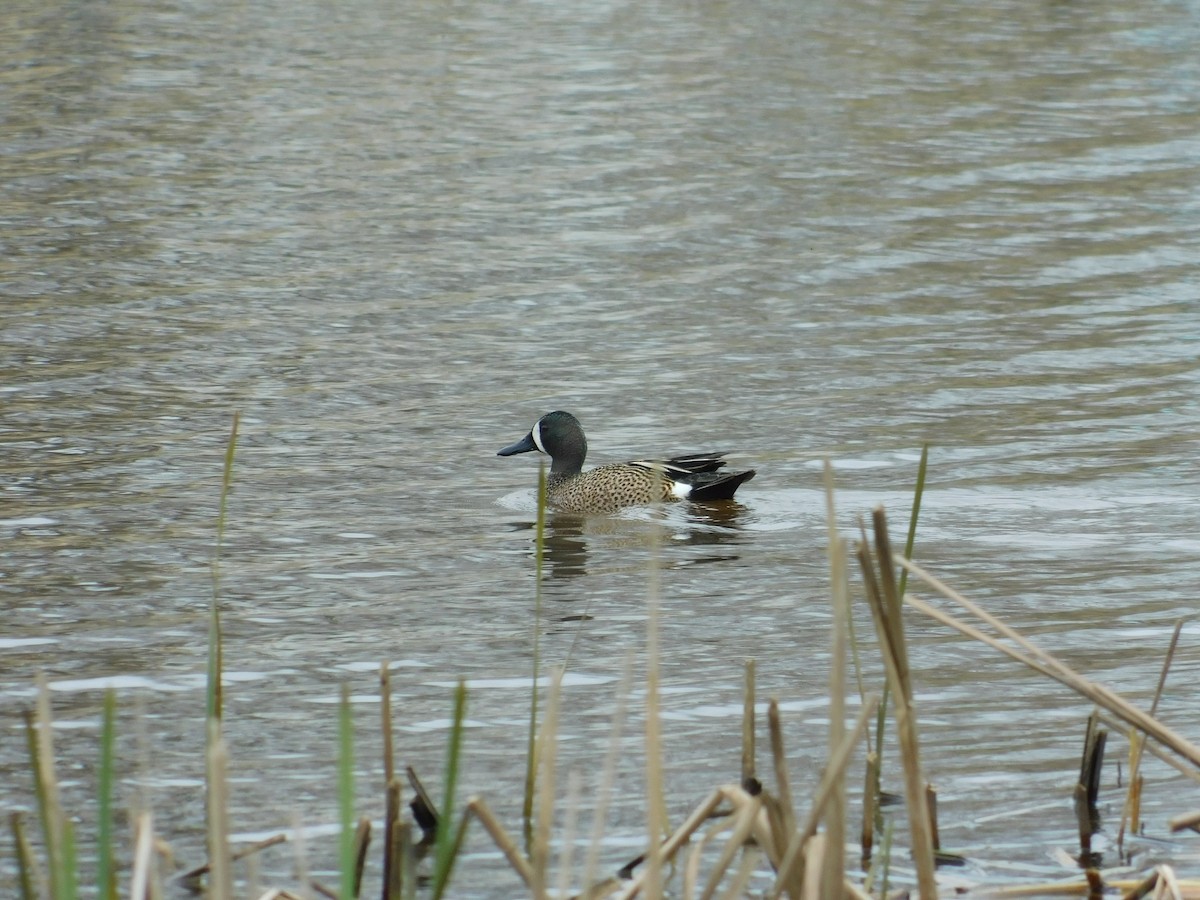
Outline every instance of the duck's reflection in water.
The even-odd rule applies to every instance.
[[[659,565],[670,568],[739,558],[735,546],[745,538],[741,523],[747,509],[741,502],[724,502],[649,507],[633,516],[586,516],[552,511],[547,513],[542,541],[543,578],[550,580],[575,578],[593,573],[589,545],[610,552],[628,549],[639,567],[657,555]],[[668,547],[712,547],[713,553],[681,555],[663,552]],[[532,530],[530,556],[536,558],[536,522],[514,523],[514,528]],[[552,599],[571,600],[583,599],[578,595],[563,594]],[[654,553],[657,543],[660,552]]]

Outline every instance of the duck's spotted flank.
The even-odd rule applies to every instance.
[[[665,460],[638,460],[601,466],[586,472],[582,470],[588,449],[582,426],[572,414],[555,410],[541,417],[523,439],[497,452],[502,457],[536,450],[551,456],[552,463],[547,485],[547,502],[559,509],[575,512],[611,512],[624,507],[673,500],[710,501],[731,499],[739,486],[755,476],[755,470],[726,473],[718,471],[725,466],[724,453],[705,453],[681,456]]]

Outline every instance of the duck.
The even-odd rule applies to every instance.
[[[497,455],[504,457],[535,451],[551,456],[551,469],[547,481],[547,502],[556,509],[577,513],[610,513],[626,507],[666,501],[731,501],[738,488],[757,474],[753,469],[736,472],[720,472],[726,464],[724,452],[700,453],[673,457],[665,460],[651,459],[609,464],[582,471],[588,450],[585,433],[578,419],[568,411],[556,410],[540,417],[524,438],[498,451]]]

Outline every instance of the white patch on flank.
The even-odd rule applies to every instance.
[[[539,452],[546,453],[541,438],[540,431],[541,419],[539,419],[532,428],[531,432],[534,443]]]
[[[672,482],[670,494],[677,499],[687,499],[692,489],[692,485],[682,482]]]

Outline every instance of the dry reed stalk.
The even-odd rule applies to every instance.
[[[382,900],[399,900],[402,890],[404,870],[400,843],[397,839],[397,829],[401,821],[402,797],[402,783],[393,775],[387,780],[384,834],[384,853],[382,887]]]
[[[1170,865],[1162,864],[1157,867],[1160,876],[1155,891],[1155,897],[1171,898],[1169,900],[1182,900],[1182,891],[1174,870]]]
[[[1176,832],[1185,829],[1190,829],[1200,831],[1200,811],[1193,812],[1173,817],[1168,822],[1170,830]]]
[[[745,661],[744,674],[744,686],[742,732],[741,783],[747,790],[756,777],[755,728],[755,690],[756,668],[755,660],[749,659]]]
[[[865,769],[865,781],[863,791],[863,819],[861,835],[861,850],[864,868],[871,858],[874,842],[874,831],[877,808],[878,796],[876,788],[879,782],[879,754],[873,751],[867,753]]]
[[[713,791],[696,807],[688,818],[658,848],[660,861],[665,862],[671,861],[679,850],[713,813],[724,799],[736,804],[740,803],[740,798],[750,796],[739,786],[724,786]],[[648,891],[648,872],[644,870],[631,884],[625,887],[620,896],[624,900],[630,900],[647,889],[647,896],[657,899],[662,893],[655,894]]]
[[[65,816],[62,809],[55,767],[52,715],[48,682],[44,672],[38,672],[36,679],[37,692],[33,719],[26,717],[26,730],[33,740],[32,753],[47,860],[50,891],[56,897],[69,889],[60,880],[64,874]]]
[[[292,820],[292,835],[293,857],[296,877],[301,894],[306,900],[311,896],[312,884],[309,873],[307,854],[307,843],[302,819],[298,811],[293,811]]]
[[[536,813],[530,859],[534,876],[532,887],[533,895],[537,900],[544,900],[547,896],[547,879],[555,796],[558,715],[561,701],[563,670],[558,667],[552,678],[545,712],[537,744],[537,792]]]
[[[1188,766],[1174,755],[1168,753],[1152,743],[1144,743],[1143,752],[1151,755],[1174,768],[1183,775],[1200,784],[1200,769]],[[1119,731],[1124,730],[1126,724],[1102,715],[1100,720],[1113,729]]]
[[[150,895],[151,886],[154,840],[152,815],[149,811],[138,814],[135,822],[134,847],[130,893],[131,900],[143,900]]]
[[[716,836],[729,827],[730,821],[736,818],[736,814],[729,814],[721,817],[705,829],[699,840],[692,845],[683,871],[683,881],[681,893],[683,900],[693,900],[704,853],[708,845]]]
[[[392,872],[398,867],[395,852],[394,831],[400,816],[401,800],[401,785],[395,777],[394,752],[392,729],[390,673],[388,661],[381,662],[379,669],[381,729],[385,793],[385,810],[383,848],[382,900],[388,900],[399,895],[400,882]]]
[[[795,828],[795,811],[791,792],[789,775],[784,746],[781,720],[778,701],[774,697],[768,703],[768,725],[778,799],[778,807],[781,817],[778,835],[790,835]]]
[[[577,768],[572,768],[568,775],[567,805],[565,818],[563,826],[562,845],[559,862],[559,871],[556,894],[560,898],[567,897],[573,868],[573,856],[580,799],[582,791],[582,778]]]
[[[778,899],[786,889],[794,899],[799,896],[802,883],[802,867],[796,866],[805,845],[815,834],[835,786],[836,781],[844,777],[844,773],[854,749],[863,737],[879,702],[878,695],[868,695],[854,726],[845,737],[841,745],[830,755],[813,798],[811,809],[803,827],[792,831],[777,868],[777,875],[769,896]]]
[[[18,877],[21,890],[21,897],[30,900],[35,897],[43,897],[49,894],[42,874],[37,866],[35,857],[23,827],[21,813],[14,811],[10,813],[10,824],[19,870]]]
[[[231,861],[240,861],[271,847],[285,842],[289,839],[286,834],[280,833],[246,846],[230,854]],[[211,863],[207,862],[202,865],[194,868],[178,876],[176,880],[187,881],[196,879],[211,872]]]
[[[610,876],[597,883],[590,886],[577,896],[574,900],[603,900],[621,889],[621,882],[616,878]]]
[[[1073,790],[1074,810],[1076,816],[1079,839],[1080,852],[1079,861],[1080,865],[1093,869],[1097,861],[1092,851],[1091,839],[1094,831],[1094,822],[1086,801],[1087,790],[1083,784],[1077,784]]]
[[[1101,780],[1104,751],[1107,740],[1107,730],[1099,727],[1100,718],[1098,711],[1094,711],[1089,715],[1084,748],[1081,760],[1079,783],[1086,789],[1086,802],[1089,809],[1094,813],[1098,799]]]
[[[970,896],[992,900],[1000,900],[1000,898],[1051,897],[1072,897],[1089,895],[1093,889],[1085,881],[1073,881],[1009,886],[970,892]],[[1110,888],[1117,883],[1109,883]]]
[[[385,661],[380,664],[380,694],[381,732],[383,752],[384,778],[385,785],[390,785],[395,775],[394,764],[394,754],[392,730],[390,675],[389,664]]]
[[[927,783],[925,787],[925,800],[930,826],[930,831],[933,849],[936,854],[940,849],[940,838],[938,826],[937,811],[937,791],[933,784]]]
[[[1022,648],[1023,653],[953,616],[912,595],[904,596],[907,604],[944,624],[988,645],[1065,685],[1115,715],[1127,724],[1145,733],[1196,766],[1200,768],[1200,748],[1102,685],[1085,679],[1047,652],[1037,647],[1013,629],[952,589],[919,566],[897,555],[893,559],[943,596],[959,604]]]
[[[831,755],[844,739],[847,650],[850,610],[846,541],[838,536],[833,512],[832,477],[827,479],[828,503],[830,508],[829,539],[829,556],[833,619],[829,690],[830,705],[829,712],[828,748]],[[846,804],[846,783],[843,777],[836,781],[825,822],[825,856],[822,867],[822,896],[835,897],[840,890],[845,870]]]
[[[362,816],[357,824],[353,840],[354,871],[353,886],[353,898],[359,898],[361,891],[362,881],[366,863],[367,853],[370,843],[372,826],[369,818]]]
[[[227,775],[228,761],[227,746],[221,734],[219,719],[211,718],[207,723],[208,734],[207,747],[207,789],[208,845],[210,866],[208,896],[214,900],[233,900],[233,876],[229,840],[229,795]]]
[[[758,795],[748,799],[737,812],[735,824],[730,836],[726,841],[717,860],[714,864],[701,894],[701,900],[710,900],[715,894],[726,871],[736,855],[746,843],[755,829],[756,821],[763,810],[762,797]]]
[[[925,900],[937,897],[934,853],[924,793],[925,780],[921,772],[916,718],[913,706],[913,695],[901,611],[901,603],[893,565],[888,562],[893,559],[884,511],[878,506],[873,512],[876,567],[872,562],[864,534],[859,550],[859,560],[889,684],[892,689],[897,735],[903,766],[907,812],[910,826],[911,853],[916,869],[919,895]]]
[[[601,781],[597,791],[598,798],[593,817],[593,828],[585,864],[582,884],[586,886],[592,885],[598,865],[601,845],[604,835],[608,808],[615,781],[617,764],[620,753],[620,746],[633,674],[633,653],[627,650],[624,658],[621,677],[618,687],[608,745],[602,769]]]
[[[1117,839],[1117,847],[1122,847],[1127,824],[1136,833],[1140,827],[1140,800],[1142,780],[1139,773],[1144,743],[1144,739],[1137,735],[1130,735],[1130,762],[1129,787],[1118,830]],[[1175,625],[1162,666],[1149,712],[1150,717],[1156,716],[1157,710],[1177,647],[1184,620],[1179,618]]]
[[[745,891],[761,859],[762,852],[751,847],[744,854],[738,868],[726,889],[722,894],[720,900],[736,900],[745,896]]]
[[[527,887],[533,888],[536,876],[533,868],[516,843],[493,814],[483,798],[474,795],[467,801],[466,812],[480,822],[510,865]]]
[[[804,850],[804,858],[805,862],[804,875],[801,891],[799,895],[799,900],[826,900],[826,896],[822,892],[822,885],[825,880],[823,869],[824,863],[827,856],[825,848],[827,841],[825,834],[816,834],[807,844]]]

